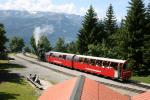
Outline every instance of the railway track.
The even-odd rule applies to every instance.
[[[133,88],[126,86],[118,85],[107,82],[104,82],[96,80],[96,81],[101,83],[102,84],[106,85],[110,87],[117,88],[129,91],[136,93],[141,93],[145,92],[145,91],[150,89],[150,86],[137,83],[133,81],[130,81],[126,84],[128,84],[139,87],[139,88],[143,88],[146,90]],[[34,64],[36,64],[51,70],[57,72],[67,75],[74,77],[78,75],[71,74],[73,73],[68,73],[63,71],[52,68],[42,64],[35,61],[32,61],[24,58],[17,55],[15,56],[21,59],[25,60]],[[127,83],[123,83],[121,84],[125,84]],[[93,76],[95,76],[94,74]]]

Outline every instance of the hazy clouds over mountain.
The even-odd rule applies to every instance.
[[[81,24],[83,17],[79,16],[80,15],[66,14],[62,13],[44,12],[31,12],[23,11],[5,10],[1,10],[0,13],[0,23],[3,23],[5,26],[7,32],[7,36],[9,37],[18,36],[22,37],[26,40],[24,41],[29,43],[29,40],[34,31],[40,31],[42,35],[43,34],[47,35],[52,44],[54,44],[56,40],[60,37],[64,37],[65,41],[67,42],[74,41],[76,38],[78,31],[81,26]]]

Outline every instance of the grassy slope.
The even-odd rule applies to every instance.
[[[11,73],[11,70],[18,69],[26,68],[20,65],[14,64],[10,64],[6,62],[8,61],[2,61],[1,59],[0,64],[0,100],[11,100],[9,99],[18,100],[37,100],[37,96],[35,91],[27,81],[17,73]]]
[[[150,85],[150,76],[141,77],[139,76],[135,76],[131,77],[131,80],[140,81],[140,82],[149,83]]]

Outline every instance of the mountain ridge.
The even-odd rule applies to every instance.
[[[61,13],[49,12],[39,12],[41,11],[33,12],[24,11],[10,10],[0,10],[0,23],[4,24],[7,33],[6,35],[10,38],[14,36],[16,36],[23,37],[23,38],[27,44],[29,44],[30,38],[32,35],[36,30],[36,28],[38,28],[45,31],[42,32],[46,32],[44,34],[46,35],[52,44],[53,45],[55,44],[56,40],[60,37],[64,38],[65,40],[65,42],[69,42],[74,41],[76,40],[77,34],[81,26],[81,25],[83,18],[83,17],[78,15],[72,14]],[[45,29],[46,27],[47,29],[47,30]]]

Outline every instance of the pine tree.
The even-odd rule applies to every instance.
[[[28,48],[27,44],[25,47],[24,45],[23,52],[25,53],[28,52],[26,53],[31,53],[31,50],[29,46]]]
[[[10,45],[10,50],[13,52],[21,52],[23,47],[24,47],[24,42],[23,38],[19,37],[13,37],[10,42],[9,47]]]
[[[50,43],[46,36],[42,35],[44,36],[41,36],[38,42],[38,48],[43,49],[44,49],[45,52],[50,51],[52,48]]]
[[[2,24],[0,24],[0,59],[5,59],[7,55],[6,52],[6,48],[5,44],[8,40],[6,36],[5,37],[6,32],[4,28],[4,25]]]
[[[149,3],[147,8],[146,11],[146,33],[144,35],[144,57],[143,55],[144,59],[144,68],[145,74],[148,74],[146,75],[150,74],[150,67],[149,69],[150,61],[150,3]]]
[[[129,2],[130,6],[126,17],[126,23],[125,23],[127,31],[128,31],[128,36],[127,34],[128,40],[128,46],[127,51],[128,49],[129,66],[133,67],[135,72],[136,69],[139,74],[140,72],[140,68],[142,67],[143,61],[143,44],[144,40],[145,26],[146,22],[145,24],[145,10],[144,5],[142,1],[143,0],[131,0],[131,2]]]
[[[122,59],[127,59],[128,50],[127,52],[128,45],[128,41],[127,34],[128,34],[127,29],[126,31],[124,24],[124,23],[123,19],[119,28],[112,36],[113,41],[114,43],[114,47],[113,48],[115,52],[114,51],[115,55],[114,54],[115,58]]]
[[[68,43],[66,46],[68,54],[69,53],[71,53],[76,54],[78,49],[77,48],[77,43],[75,42],[70,42],[72,43]]]
[[[92,29],[90,36],[90,40],[89,45],[90,43],[96,45],[100,43],[102,43],[103,39],[106,39],[106,32],[104,30],[104,22],[103,21],[99,21],[96,26]]]
[[[81,54],[86,54],[88,50],[88,44],[91,44],[93,42],[93,38],[91,38],[95,35],[91,35],[91,33],[97,24],[97,19],[98,21],[97,16],[97,15],[94,10],[92,6],[91,5],[87,12],[85,16],[84,15],[84,20],[83,20],[81,29],[79,31],[78,38],[78,42],[77,40],[78,44],[79,52]]]
[[[111,42],[110,38],[111,40],[111,35],[116,32],[118,26],[117,25],[116,21],[117,21],[115,16],[114,13],[112,4],[110,4],[106,13],[105,24],[105,26],[106,36],[107,34],[106,39],[107,39],[106,42],[108,42],[108,45],[111,45],[112,40]]]
[[[62,38],[58,38],[57,43],[56,41],[56,46],[54,48],[55,51],[60,52],[66,52],[66,48],[64,39]]]
[[[32,35],[30,39],[30,44],[33,49],[33,53],[37,54],[37,49],[34,36]]]

